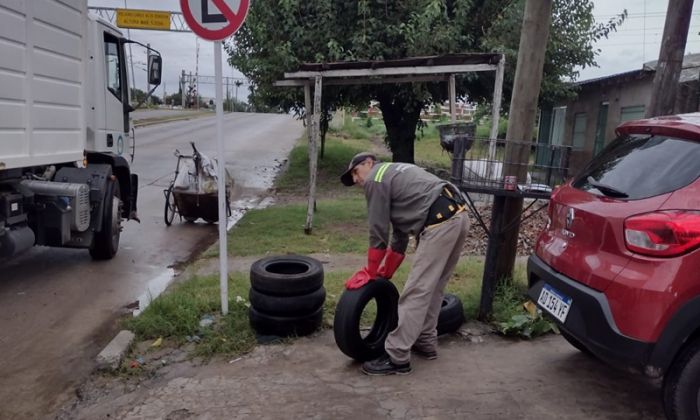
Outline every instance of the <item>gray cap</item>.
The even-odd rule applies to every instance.
[[[352,170],[357,166],[363,162],[368,158],[370,158],[376,161],[377,160],[375,155],[371,153],[367,152],[362,152],[355,155],[350,162],[347,170],[341,175],[340,179],[342,183],[346,186],[351,186],[355,185],[352,174]]]

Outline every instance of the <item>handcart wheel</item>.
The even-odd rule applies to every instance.
[[[173,193],[173,186],[171,185],[165,192],[165,199],[164,218],[165,223],[168,227],[171,225],[177,210]]]

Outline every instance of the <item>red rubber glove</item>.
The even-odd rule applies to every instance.
[[[389,248],[386,254],[386,257],[382,266],[378,271],[378,276],[383,278],[390,279],[392,278],[395,272],[401,264],[405,257],[405,255],[401,253],[396,252]]]
[[[358,271],[346,281],[345,285],[348,290],[357,289],[363,286],[377,277],[379,266],[386,252],[386,249],[370,248],[368,250],[368,262],[367,266]]]

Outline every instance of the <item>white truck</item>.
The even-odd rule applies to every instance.
[[[59,247],[87,248],[94,259],[110,259],[117,253],[122,220],[136,219],[138,176],[132,173],[126,156],[133,153],[134,139],[130,129],[129,114],[133,109],[130,104],[124,45],[132,41],[125,39],[116,27],[88,14],[87,0],[0,0],[0,260],[13,257],[35,245]],[[154,87],[161,83],[161,55],[149,48],[148,79]]]

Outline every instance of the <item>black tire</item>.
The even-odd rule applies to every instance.
[[[456,332],[462,325],[465,321],[463,306],[461,301],[457,296],[448,293],[444,295],[441,309],[439,314],[437,326],[437,334],[440,335]]]
[[[663,385],[663,396],[664,408],[667,418],[671,420],[687,420],[700,418],[700,339],[696,339],[691,344],[684,348],[676,358],[669,369],[664,378]]]
[[[266,314],[285,317],[293,317],[304,316],[315,312],[324,304],[326,296],[326,289],[322,287],[308,294],[293,296],[273,296],[262,293],[251,287],[249,294],[250,305],[258,311]]]
[[[198,218],[198,217],[185,216],[184,219],[189,223],[195,223]]]
[[[390,281],[383,279],[377,279],[358,289],[344,291],[341,296],[336,307],[334,322],[334,334],[336,343],[341,351],[348,356],[358,361],[366,361],[374,359],[384,354],[384,343],[389,333],[396,328],[398,321],[398,305],[399,293],[395,286]],[[369,333],[363,339],[360,329],[360,323],[363,310],[372,299],[376,300],[377,312],[376,319]]]
[[[171,185],[165,192],[164,222],[169,227],[172,223],[177,209],[173,192],[173,185]]]
[[[296,255],[288,255],[286,256],[273,256],[260,259],[251,265],[250,272],[251,287],[264,294],[275,296],[297,296],[307,294],[317,290],[323,286],[324,274],[322,264],[317,260],[309,257]]]
[[[575,348],[588,356],[595,357],[593,353],[588,349],[579,341],[573,336],[564,330],[560,328],[560,335],[571,345]]]
[[[89,252],[93,259],[100,260],[108,260],[113,258],[116,254],[118,250],[121,230],[121,210],[120,189],[118,180],[116,178],[108,181],[107,187],[105,193],[102,223],[101,230],[95,234]]]
[[[266,314],[259,311],[251,306],[249,309],[249,315],[250,325],[257,334],[262,335],[269,335],[282,337],[299,336],[309,335],[315,331],[321,326],[323,315],[323,307],[318,308],[315,312],[304,316],[296,317],[283,317]]]

